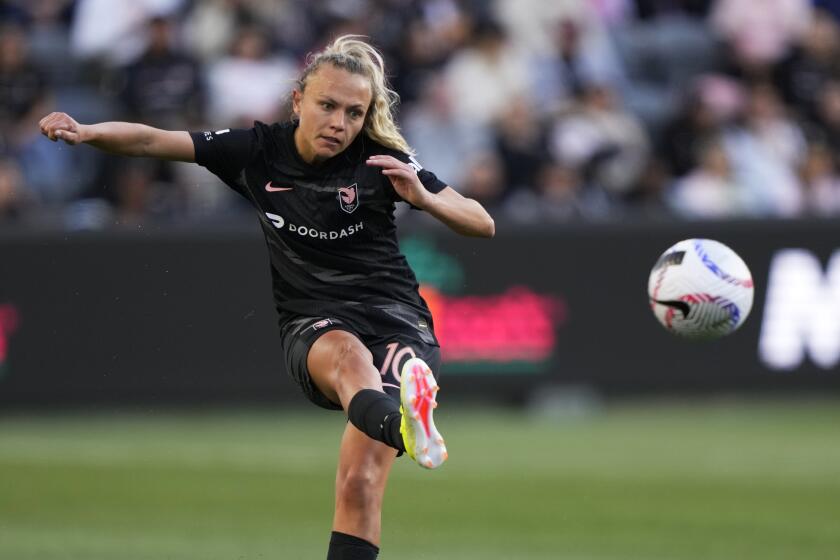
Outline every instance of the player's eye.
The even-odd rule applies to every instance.
[[[350,114],[351,118],[356,119],[362,118],[363,114],[361,111],[357,110],[354,110],[350,112]]]
[[[325,110],[330,110],[333,108],[333,104],[329,102],[322,102],[321,105]]]

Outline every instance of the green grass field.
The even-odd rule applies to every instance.
[[[716,402],[613,405],[594,415],[560,420],[495,409],[440,410],[437,419],[450,447],[451,459],[440,471],[423,471],[406,460],[397,461],[386,501],[381,559],[579,559],[840,559],[840,401],[821,400],[804,402]],[[323,559],[330,527],[336,446],[344,423],[340,414],[309,412],[110,413],[0,416],[0,560],[142,560]]]

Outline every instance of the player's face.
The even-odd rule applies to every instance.
[[[299,125],[295,132],[295,144],[301,157],[308,163],[319,163],[340,153],[350,145],[362,129],[372,97],[370,81],[362,75],[352,73],[327,63],[309,75],[303,92],[295,90],[293,94],[293,110],[299,118]]]

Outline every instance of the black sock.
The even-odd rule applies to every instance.
[[[405,451],[403,440],[400,430],[401,415],[399,411],[399,402],[393,397],[383,392],[371,389],[363,389],[354,395],[348,407],[347,413],[350,421],[355,427],[370,437],[394,448],[401,452]]]
[[[333,531],[331,536],[328,553],[327,560],[376,560],[380,548],[365,540],[351,535]]]

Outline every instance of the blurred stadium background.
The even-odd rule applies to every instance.
[[[288,118],[286,96],[307,54],[342,32],[368,35],[384,52],[402,102],[400,120],[422,163],[456,188],[486,205],[498,222],[492,243],[458,238],[414,212],[401,215],[402,244],[432,306],[444,352],[440,421],[454,452],[451,462],[433,474],[399,463],[386,504],[382,558],[575,559],[840,558],[840,41],[840,2],[797,0],[0,0],[0,559],[322,558],[330,525],[334,463],[343,417],[309,408],[281,369],[264,244],[250,210],[211,175],[196,166],[114,158],[89,148],[52,144],[38,134],[37,120],[55,109],[84,121],[135,120],[171,129],[206,130]],[[756,302],[747,324],[730,338],[710,344],[690,344],[664,333],[647,309],[647,272],[664,248],[686,237],[711,237],[734,247],[751,267],[756,283]]]

